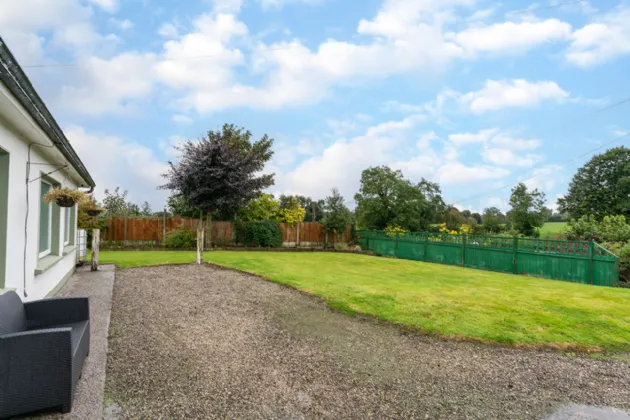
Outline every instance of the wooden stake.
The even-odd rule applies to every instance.
[[[164,207],[163,216],[162,236],[162,244],[164,247],[165,242],[166,232],[166,207]]]
[[[100,229],[93,229],[92,232],[93,236],[92,245],[92,254],[91,267],[91,271],[97,271],[98,269],[99,250],[100,238]]]
[[[296,239],[296,248],[299,247],[300,239],[300,224],[298,221],[296,232],[297,230]]]
[[[203,260],[204,235],[204,225],[202,217],[198,220],[197,229],[197,264],[202,264]]]

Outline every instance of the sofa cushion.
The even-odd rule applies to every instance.
[[[25,310],[22,301],[17,293],[13,291],[10,291],[0,296],[0,335],[8,334],[25,331],[27,328],[27,320]]]

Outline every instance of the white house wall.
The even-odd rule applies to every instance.
[[[66,255],[55,264],[40,274],[35,274],[39,259],[39,224],[40,202],[40,180],[28,184],[29,202],[27,207],[26,180],[26,167],[29,143],[43,143],[50,144],[50,140],[26,113],[7,93],[4,86],[0,85],[0,148],[9,154],[9,183],[7,216],[8,220],[6,233],[7,243],[4,285],[4,289],[15,289],[24,301],[29,301],[43,298],[52,290],[74,269],[76,251],[66,248]],[[44,148],[35,145],[31,149],[31,163],[50,163],[56,166],[32,165],[29,176],[31,180],[53,170],[61,164],[67,163],[60,153],[53,148]],[[54,182],[72,188],[78,187],[76,171],[70,167],[67,172],[63,170],[47,175]],[[57,248],[63,253],[64,229],[65,219],[60,211],[58,225],[60,232],[56,236],[59,243]],[[76,234],[76,216],[72,220],[75,225],[71,230],[71,236]],[[27,234],[25,243],[25,219],[28,210]],[[28,296],[23,295],[25,287]],[[24,254],[26,246],[26,261]]]

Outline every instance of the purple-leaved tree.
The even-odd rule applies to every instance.
[[[264,165],[273,156],[272,145],[274,140],[265,135],[259,141],[251,142],[252,133],[242,128],[237,128],[232,124],[225,124],[221,130],[209,131],[207,136],[197,141],[187,140],[177,148],[181,155],[178,163],[169,162],[169,170],[164,176],[168,182],[160,188],[171,190],[191,207],[199,210],[200,217],[197,242],[197,262],[201,264],[203,257],[203,233],[206,229],[207,218],[202,217],[216,211],[223,212],[236,211],[246,206],[249,201],[258,197],[264,189],[274,184],[274,174],[263,174]]]

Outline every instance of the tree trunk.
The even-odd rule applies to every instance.
[[[97,271],[98,269],[99,250],[100,238],[100,229],[92,229],[92,254],[91,267],[91,271]]]
[[[203,214],[201,213],[198,221],[197,228],[197,264],[202,264],[203,260],[204,238],[204,225],[205,223],[203,219]]]

